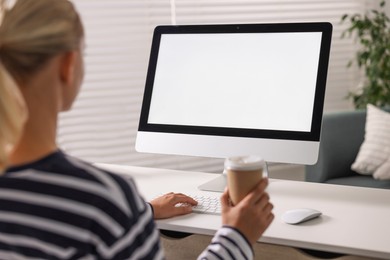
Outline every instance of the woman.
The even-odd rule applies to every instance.
[[[140,196],[132,180],[125,180],[118,176],[67,155],[58,149],[55,138],[59,113],[70,109],[79,91],[83,77],[83,63],[84,33],[82,23],[72,4],[66,0],[20,0],[10,9],[5,11],[0,31],[0,168],[8,167],[0,180],[0,259],[40,258],[45,259],[163,259],[163,253],[159,241],[159,234],[152,219],[166,218],[191,212],[191,206],[197,202],[182,194],[170,193],[147,204]],[[220,257],[227,259],[253,259],[251,247],[273,220],[268,196],[264,191],[268,181],[263,180],[243,201],[234,207],[229,206],[227,191],[222,196],[222,221],[224,225],[213,238],[212,244],[201,254],[200,258],[209,259]],[[178,202],[190,205],[186,207],[174,207]]]

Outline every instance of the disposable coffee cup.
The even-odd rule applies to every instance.
[[[236,157],[231,157],[226,159],[224,164],[227,177],[227,181],[229,193],[229,196],[233,205],[237,205],[260,181],[263,177],[266,177],[268,172],[266,163],[261,157],[255,156],[238,156]]]

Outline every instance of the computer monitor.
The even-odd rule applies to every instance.
[[[258,155],[268,162],[303,164],[313,164],[317,161],[330,48],[332,29],[331,23],[281,23],[275,24],[196,25],[178,26],[157,26],[154,32],[144,95],[136,144],[136,150],[142,152],[222,158],[241,155]]]

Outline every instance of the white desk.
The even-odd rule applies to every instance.
[[[268,189],[274,208],[275,219],[259,241],[266,243],[354,255],[390,259],[390,191],[378,189],[360,188],[344,186],[279,180],[272,180]],[[178,171],[115,165],[99,164],[99,166],[121,174],[129,175],[134,178],[141,193],[147,201],[162,193],[173,192],[193,193],[206,192],[197,190],[197,186],[216,177],[218,175],[207,173]],[[213,235],[221,224],[220,216],[193,213],[189,215],[157,221],[158,228],[163,229],[209,235]],[[287,210],[301,207],[316,208],[324,213],[321,217],[296,226],[286,224],[281,221],[281,214]]]

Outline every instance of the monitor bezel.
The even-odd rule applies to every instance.
[[[274,139],[305,141],[319,141],[321,129],[326,83],[328,68],[332,28],[332,24],[325,22],[317,23],[285,23],[263,24],[229,24],[207,25],[169,25],[157,26],[154,31],[146,80],[138,131],[163,133],[184,134],[216,136],[239,137]],[[274,33],[277,32],[322,32],[316,87],[312,115],[312,123],[310,132],[296,131],[290,131],[258,129],[194,126],[180,125],[158,124],[154,124],[148,123],[148,119],[153,90],[154,81],[158,58],[161,35],[166,34],[191,34],[224,33]]]

